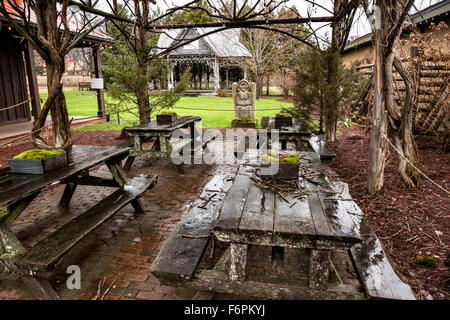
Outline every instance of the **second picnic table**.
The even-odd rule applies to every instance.
[[[236,177],[223,202],[218,220],[214,223],[213,232],[219,241],[230,243],[230,260],[229,279],[236,281],[245,281],[246,277],[245,271],[246,267],[248,245],[258,245],[271,246],[274,272],[282,272],[284,248],[307,248],[310,254],[309,279],[309,286],[313,289],[326,289],[328,285],[328,279],[330,267],[330,251],[348,249],[362,240],[359,231],[346,211],[335,208],[335,203],[339,198],[332,197],[338,193],[332,190],[325,179],[321,178],[320,156],[315,153],[300,153],[301,161],[300,178],[297,183],[298,190],[278,191],[268,188],[262,188],[257,185],[258,179],[253,166],[242,165]]]
[[[130,157],[125,166],[128,170],[135,156],[149,158],[153,157],[160,158],[168,158],[175,152],[182,149],[184,145],[173,146],[170,141],[172,135],[176,130],[188,128],[190,129],[190,142],[193,150],[195,141],[200,134],[197,130],[195,124],[203,119],[198,116],[180,116],[173,122],[169,124],[163,125],[158,124],[156,120],[153,120],[147,124],[126,128],[127,133],[134,138],[134,147],[130,152]],[[143,145],[144,141],[152,138],[154,138],[154,142],[150,149],[144,150]]]

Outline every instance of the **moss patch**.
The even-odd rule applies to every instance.
[[[60,149],[54,150],[34,149],[23,152],[12,159],[31,159],[35,160],[48,158],[62,153],[65,151]]]
[[[250,119],[234,118],[233,121],[238,122],[250,123],[254,123],[256,121],[251,119]]]
[[[279,154],[271,152],[268,153],[262,157],[264,161],[271,162],[291,163],[297,163],[299,162],[299,158],[297,154]]]
[[[431,267],[435,267],[437,264],[436,260],[432,257],[426,256],[428,257],[421,256],[417,256],[416,259],[416,263],[423,266]]]
[[[277,113],[276,116],[277,117],[291,118],[292,116],[288,113]]]
[[[173,115],[176,115],[176,112],[172,111],[164,111],[158,114],[159,115],[171,115],[169,116]]]

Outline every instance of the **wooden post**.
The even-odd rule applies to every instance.
[[[245,281],[245,273],[246,269],[247,257],[248,245],[244,244],[230,243],[230,265],[229,276],[232,281]]]
[[[99,46],[95,46],[94,48],[93,46],[94,69],[95,77],[98,78],[102,78],[101,63],[100,57]],[[104,94],[103,89],[97,89],[98,114],[98,117],[103,117],[105,113],[105,107]]]
[[[220,89],[220,71],[219,62],[216,56],[214,66],[214,84],[215,90],[217,93]]]
[[[284,248],[282,247],[272,247],[272,276],[276,277],[280,277],[283,275],[284,269]]]
[[[226,90],[229,90],[229,67],[226,67]]]
[[[31,97],[32,113],[34,119],[37,119],[41,110],[39,90],[35,66],[34,54],[32,45],[28,41],[24,51],[26,66],[27,74],[30,96]]]
[[[327,289],[328,285],[329,272],[330,266],[330,251],[326,250],[317,250],[309,249],[310,256],[309,279],[309,287],[313,289]]]
[[[199,64],[199,89],[202,90],[202,78],[203,74],[202,73],[203,65],[201,64]]]

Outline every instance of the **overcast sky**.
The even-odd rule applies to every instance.
[[[312,16],[326,16],[331,15],[327,11],[317,6],[317,5],[313,7],[312,4],[304,0],[291,0],[284,5],[287,6],[295,6],[302,16],[307,16],[308,12],[312,12]],[[363,36],[371,31],[364,13],[362,11],[357,14],[351,33],[351,36]],[[193,0],[157,0],[157,5],[164,10],[167,8],[182,5]],[[419,10],[423,9],[442,0],[416,0],[415,5]],[[328,9],[332,10],[333,0],[317,0],[316,3]],[[331,31],[329,27],[320,28],[319,34],[323,36]],[[313,25],[314,29],[322,25],[318,23]],[[417,11],[414,7],[411,12],[412,13]],[[258,0],[249,0],[250,3]]]

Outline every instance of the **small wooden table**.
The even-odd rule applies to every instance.
[[[125,166],[127,170],[131,165],[133,160],[136,156],[149,158],[153,157],[160,158],[165,158],[170,157],[175,152],[182,149],[184,145],[180,145],[174,148],[170,142],[171,136],[177,129],[190,128],[190,141],[192,150],[195,150],[195,141],[200,135],[200,134],[194,125],[202,119],[200,116],[180,116],[173,123],[166,125],[159,125],[156,120],[152,120],[150,123],[129,128],[126,129],[129,135],[134,137],[134,147],[130,152],[130,157]],[[149,150],[143,150],[143,141],[152,138],[156,138],[152,146]]]
[[[249,244],[271,246],[273,265],[279,269],[283,264],[284,248],[307,248],[310,254],[309,279],[309,288],[314,289],[326,289],[328,285],[328,280],[330,265],[330,251],[341,249],[347,250],[362,240],[358,228],[345,210],[338,210],[332,198],[335,194],[321,174],[320,156],[315,153],[303,153],[298,154],[301,158],[300,177],[297,184],[298,190],[284,193],[283,196],[270,189],[262,189],[253,183],[256,178],[254,166],[241,165],[233,184],[226,194],[218,220],[214,223],[213,232],[219,241],[230,243],[230,257],[229,279],[235,281],[244,281],[246,277],[245,273],[247,257],[247,249]]]
[[[293,141],[296,145],[297,150],[302,151],[313,151],[309,146],[308,142],[308,138],[311,137],[312,133],[307,125],[298,118],[293,118],[292,126],[281,127],[280,129],[275,129],[275,117],[262,117],[261,122],[260,129],[266,129],[269,137],[271,136],[272,130],[278,130],[279,138],[281,145],[281,150],[287,150],[287,141]]]

